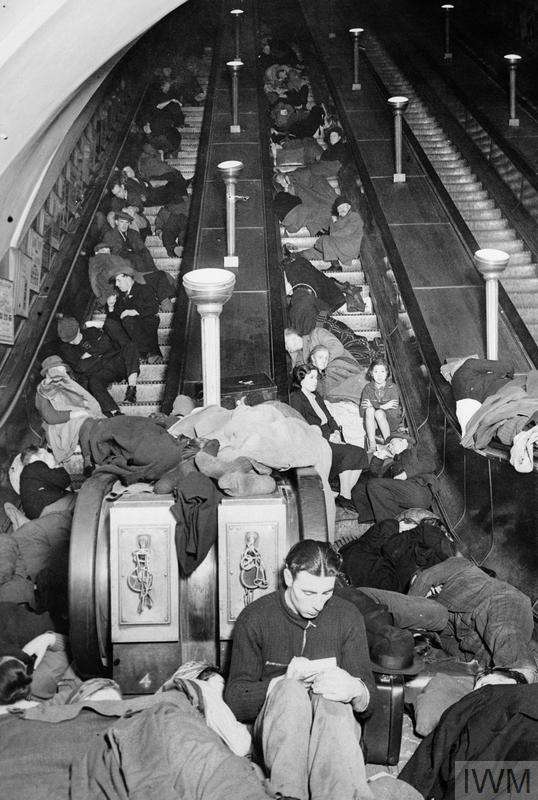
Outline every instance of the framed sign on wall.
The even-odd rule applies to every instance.
[[[13,345],[14,341],[14,291],[13,282],[4,278],[0,278],[0,343],[9,345]]]

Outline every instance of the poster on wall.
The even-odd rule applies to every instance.
[[[32,229],[28,230],[27,247],[27,251],[28,255],[32,261],[32,266],[30,284],[31,291],[39,292],[41,277],[41,269],[43,254],[43,239],[37,232]]]
[[[50,240],[51,246],[55,249],[59,251],[63,234],[61,227],[61,225],[63,210],[63,206],[57,195],[52,191],[48,199],[48,207],[51,217]]]
[[[13,282],[4,278],[0,278],[0,344],[14,345],[14,301]]]
[[[18,250],[12,250],[14,257],[14,269],[12,273],[14,276],[14,314],[28,318],[30,297],[30,285],[32,266],[32,260],[25,254]]]

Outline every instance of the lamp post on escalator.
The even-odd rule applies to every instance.
[[[231,14],[234,20],[235,32],[234,30],[235,44],[235,60],[241,60],[240,52],[240,48],[241,38],[240,32],[241,18],[243,13],[242,9],[237,8],[231,10]]]
[[[361,89],[361,85],[359,81],[359,37],[364,29],[358,27],[354,28],[350,28],[349,31],[353,38],[353,49],[354,59],[353,78],[352,91],[357,91]]]
[[[509,63],[509,103],[510,107],[509,126],[514,127],[519,127],[519,118],[516,117],[516,71],[518,62],[521,60],[521,56],[514,54],[508,54],[503,57]]]
[[[406,177],[402,165],[402,116],[406,109],[409,101],[407,97],[401,96],[393,96],[387,100],[393,110],[394,118],[394,137],[395,159],[395,171],[393,175],[393,182],[406,182]]]
[[[451,34],[450,28],[451,22],[451,13],[454,8],[454,4],[443,4],[441,7],[445,13],[444,34],[444,61],[452,61]]]
[[[223,305],[229,300],[232,295],[236,279],[234,273],[224,269],[214,268],[205,268],[188,272],[183,277],[183,286],[188,297],[196,306],[201,318],[202,369],[203,391],[203,398],[204,406],[215,404],[220,405],[221,378],[220,363],[220,317]]]
[[[232,85],[232,123],[230,126],[230,133],[241,133],[241,128],[239,123],[238,108],[238,73],[243,64],[242,60],[233,60],[226,63],[231,73]]]
[[[485,280],[486,300],[486,337],[487,359],[498,360],[498,282],[499,278],[507,266],[510,256],[504,251],[493,249],[482,249],[475,252],[474,257],[475,264]]]
[[[226,221],[227,243],[227,254],[224,258],[224,268],[239,268],[238,258],[235,252],[236,242],[235,230],[236,228],[235,220],[236,190],[237,178],[243,167],[243,163],[239,161],[231,160],[218,163],[217,167],[224,181],[226,189]]]

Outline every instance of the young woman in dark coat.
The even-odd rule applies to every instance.
[[[366,452],[363,448],[343,442],[340,428],[330,413],[321,395],[317,392],[318,372],[316,368],[311,365],[300,364],[293,369],[292,378],[292,385],[294,390],[290,395],[290,405],[297,410],[310,425],[315,425],[319,427],[324,438],[328,441],[332,451],[332,463],[329,480],[332,484],[338,477],[340,485],[340,493],[336,499],[337,503],[344,506],[354,508],[351,499],[351,491],[359,478],[362,470],[368,467],[368,460]]]

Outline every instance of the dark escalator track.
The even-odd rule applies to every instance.
[[[439,376],[439,366],[446,356],[474,352],[485,354],[485,315],[483,282],[473,263],[472,254],[477,249],[455,205],[425,157],[416,138],[409,129],[404,150],[406,184],[393,184],[393,117],[386,104],[387,95],[375,74],[362,63],[362,92],[352,92],[352,50],[348,32],[348,19],[338,21],[336,43],[326,39],[322,9],[304,3],[302,8],[315,41],[312,63],[319,65],[320,83],[326,82],[325,101],[334,104],[351,147],[373,223],[364,238],[361,259],[397,382],[401,385],[409,427],[436,448],[439,459],[440,503],[449,524],[465,539],[465,547],[482,563],[485,559],[527,591],[536,584],[533,533],[535,525],[535,476],[515,474],[506,462],[506,450],[494,444],[481,455],[462,449],[450,388]],[[500,321],[500,351],[523,373],[534,364],[531,341],[509,301],[502,305]],[[411,325],[405,332],[398,311],[402,301]],[[394,280],[400,299],[394,297]]]

